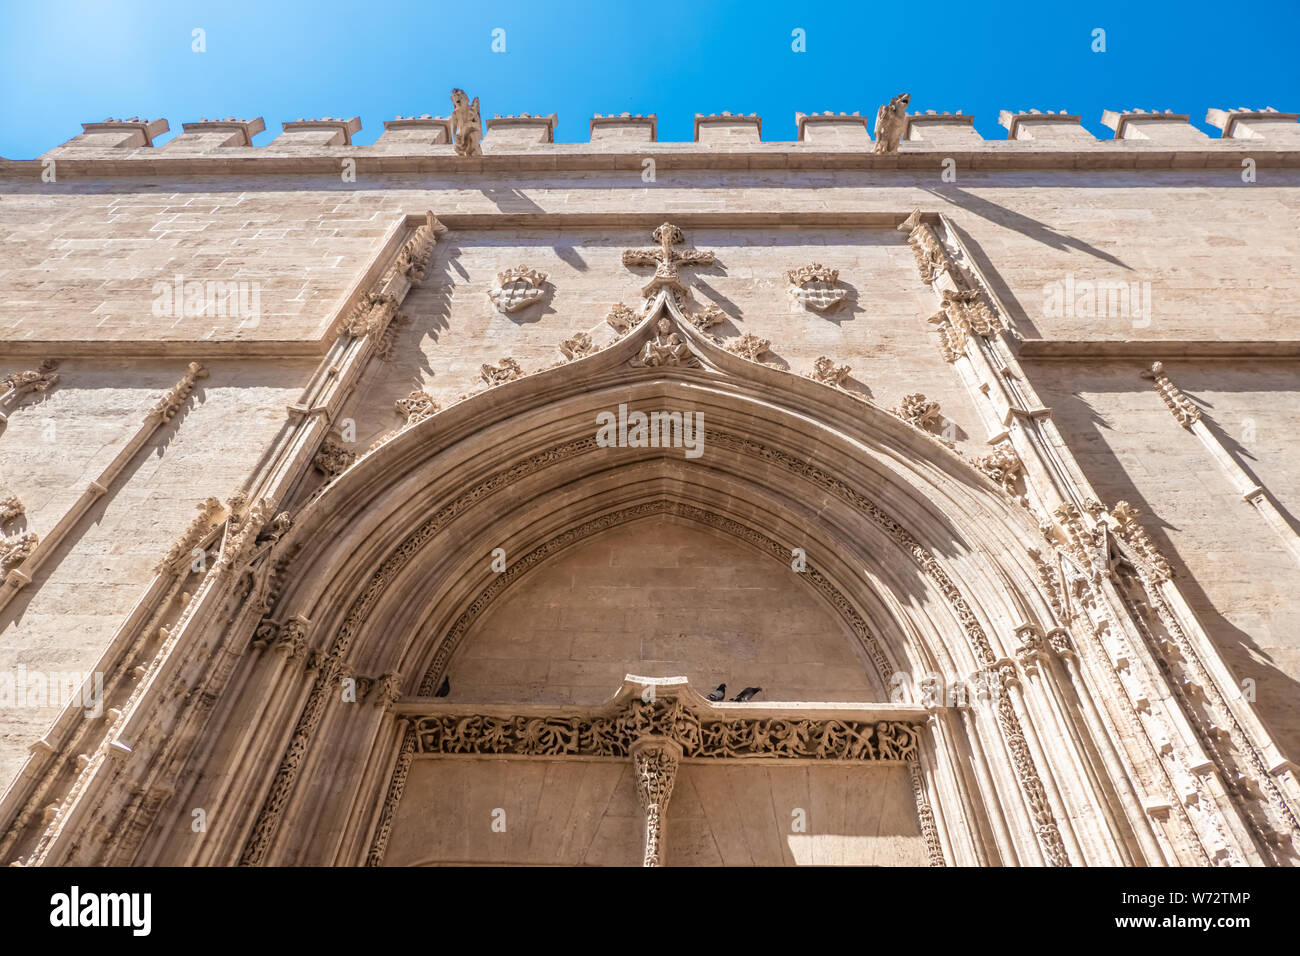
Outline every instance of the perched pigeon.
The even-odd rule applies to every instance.
[[[723,701],[725,697],[726,689],[725,683],[722,683],[713,691],[707,695],[706,700],[713,702]]]
[[[434,696],[439,698],[448,696],[450,689],[450,685],[449,676],[447,676],[435,692]]]
[[[738,695],[731,700],[734,702],[743,702],[748,701],[761,692],[762,688],[758,687],[745,687]]]

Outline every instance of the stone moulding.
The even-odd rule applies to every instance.
[[[77,526],[96,501],[108,492],[111,486],[158,430],[173,419],[189,400],[198,380],[207,376],[206,367],[191,361],[181,379],[149,409],[136,431],[107,466],[86,488],[54,526],[39,539],[35,535],[25,536],[21,559],[15,559],[16,549],[10,548],[7,572],[0,588],[0,609],[8,604],[19,590],[32,583],[36,571]]]

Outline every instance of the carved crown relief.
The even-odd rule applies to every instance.
[[[506,314],[521,310],[542,299],[545,293],[543,286],[548,277],[547,273],[520,265],[498,274],[496,287],[489,290],[488,295],[499,312]]]
[[[789,293],[806,308],[820,312],[827,312],[845,300],[846,290],[837,287],[839,272],[816,263],[786,272],[786,279],[790,284]]]

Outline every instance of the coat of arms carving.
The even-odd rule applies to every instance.
[[[790,294],[807,308],[820,312],[828,311],[843,301],[847,292],[838,286],[838,270],[827,268],[817,262],[788,272],[786,277],[790,284]]]
[[[542,287],[548,277],[547,273],[520,265],[498,274],[498,285],[490,290],[488,294],[498,310],[503,313],[511,313],[521,310],[543,298],[545,293]]]

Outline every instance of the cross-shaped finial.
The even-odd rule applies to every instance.
[[[714,253],[690,249],[674,250],[672,246],[685,242],[683,232],[676,225],[666,222],[652,232],[652,239],[659,244],[659,249],[639,249],[625,250],[621,256],[624,266],[639,265],[656,265],[656,275],[641,292],[647,297],[654,296],[661,288],[668,287],[678,299],[687,292],[681,282],[678,270],[678,266],[709,265],[715,261]]]

